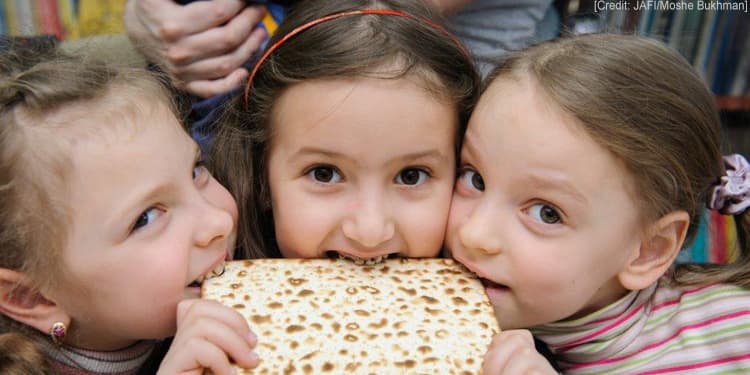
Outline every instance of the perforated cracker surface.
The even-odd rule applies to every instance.
[[[202,293],[204,298],[214,299],[234,308],[247,318],[251,328],[260,337],[256,351],[262,360],[258,368],[251,370],[237,370],[241,374],[480,374],[483,357],[492,338],[499,330],[490,304],[478,279],[461,265],[449,259],[391,259],[374,266],[358,266],[347,260],[262,259],[228,262],[223,276],[204,281]]]

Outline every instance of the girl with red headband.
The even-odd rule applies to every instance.
[[[301,258],[344,257],[360,263],[376,263],[388,257],[436,257],[441,249],[455,177],[456,155],[470,110],[477,96],[479,81],[473,62],[460,43],[444,30],[430,6],[413,0],[328,1],[313,0],[289,13],[250,75],[245,91],[230,104],[218,127],[211,149],[209,163],[217,178],[236,196],[240,210],[238,236],[239,252],[246,257],[288,257]]]

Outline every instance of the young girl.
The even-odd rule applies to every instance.
[[[430,7],[417,1],[396,0],[342,1],[313,0],[291,12],[277,32],[250,76],[245,94],[237,97],[224,117],[211,149],[212,170],[234,195],[240,208],[239,238],[249,257],[277,256],[303,258],[341,256],[362,263],[377,262],[390,256],[432,257],[440,253],[455,176],[455,154],[478,89],[478,78],[471,60],[462,46],[441,28]]]
[[[203,278],[222,271],[223,261],[233,256],[237,211],[233,198],[203,167],[198,148],[178,122],[168,91],[144,71],[115,70],[87,59],[16,46],[0,55],[0,297],[0,372],[4,374],[118,374],[155,373],[165,345],[156,340],[177,334],[159,372],[200,374],[204,366],[219,374],[230,374],[230,360],[251,368],[258,361],[252,350],[255,340],[243,318],[229,308],[196,299]]]
[[[750,371],[750,270],[746,220],[737,220],[742,224],[739,261],[730,265],[672,267],[679,249],[693,239],[703,206],[744,219],[750,185],[750,164],[739,154],[721,158],[719,132],[720,126],[712,95],[683,57],[655,41],[632,36],[584,35],[535,46],[514,55],[498,67],[472,115],[461,154],[461,165],[448,225],[447,246],[454,257],[482,278],[503,332],[496,338],[484,362],[487,375],[524,369],[553,372],[532,349],[528,333],[511,330],[525,328],[548,344],[566,374],[657,374],[696,371],[702,373],[742,373]]]

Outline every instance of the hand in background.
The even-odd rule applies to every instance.
[[[242,83],[249,73],[242,66],[259,47],[267,33],[261,28],[257,27],[265,13],[265,8],[259,5],[247,6],[244,0],[227,0],[195,1],[183,6],[171,0],[128,0],[123,20],[128,35],[135,46],[148,60],[161,66],[173,78],[175,86],[199,97],[208,97],[228,91]]]
[[[257,366],[259,359],[252,349],[256,343],[256,338],[251,332],[245,319],[237,312],[215,301],[195,299],[181,301],[177,309],[177,331],[169,350],[162,362],[157,375],[177,374],[186,375],[202,375],[204,369],[210,369],[214,375],[233,375],[232,366],[230,360],[242,367],[251,368]]]
[[[531,334],[528,330],[511,330],[499,332],[494,338],[484,359],[483,374],[488,375],[507,375],[532,374],[537,375],[554,374],[558,374],[544,357],[536,350],[533,338]]]

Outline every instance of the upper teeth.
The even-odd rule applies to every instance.
[[[338,255],[339,259],[347,259],[352,260],[355,264],[360,265],[374,265],[380,263],[389,257],[386,255],[382,255],[377,257],[366,259],[353,256],[345,255],[339,253]]]

